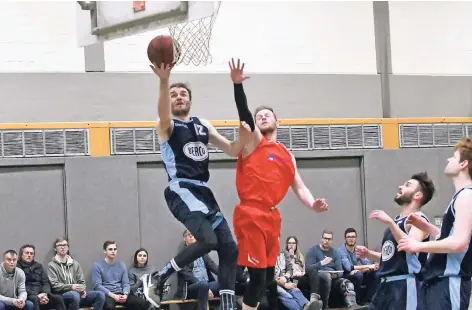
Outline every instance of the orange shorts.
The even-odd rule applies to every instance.
[[[242,205],[237,205],[234,211],[233,218],[233,225],[239,251],[238,258],[238,265],[255,268],[261,268],[274,267],[280,251],[279,241],[279,237],[281,229],[281,217],[278,209],[266,210],[254,207]]]

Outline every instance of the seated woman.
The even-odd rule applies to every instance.
[[[298,288],[296,283],[292,282],[293,271],[293,267],[290,258],[289,252],[282,250],[278,257],[275,268],[275,278],[277,285],[278,283],[277,289],[278,297],[283,306],[290,310],[298,310],[317,309],[314,304],[313,306]]]
[[[148,253],[146,249],[140,247],[135,253],[134,258],[134,262],[133,266],[129,268],[128,273],[129,280],[131,288],[130,293],[142,299],[146,300],[143,290],[143,283],[141,277],[146,274],[151,275],[156,269],[154,266],[148,265]]]

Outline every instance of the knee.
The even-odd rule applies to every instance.
[[[319,273],[319,276],[320,282],[327,283],[327,284],[331,284],[332,280],[331,275],[328,273]]]
[[[209,234],[205,239],[201,240],[197,240],[204,248],[207,251],[205,252],[209,252],[217,249],[218,243],[218,241],[216,236],[213,232],[212,234]]]
[[[39,299],[37,295],[28,295],[27,300],[32,302],[33,304],[37,304],[39,303]]]
[[[105,301],[106,297],[105,293],[101,291],[97,291],[96,298],[96,300]]]
[[[66,294],[68,294],[70,299],[73,303],[78,305],[80,302],[81,297],[79,293],[75,291],[71,291]]]
[[[32,310],[34,308],[33,304],[30,300],[26,300],[25,303],[24,309]]]
[[[351,279],[353,282],[357,282],[361,283],[363,281],[364,275],[362,272],[358,272],[354,274],[351,278]]]

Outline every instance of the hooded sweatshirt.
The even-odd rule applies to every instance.
[[[13,300],[18,299],[26,300],[27,296],[25,285],[25,275],[23,271],[19,268],[15,268],[13,273],[8,273],[4,267],[2,262],[0,269],[0,300],[6,305],[11,307]]]
[[[82,285],[84,290],[86,287],[85,282],[85,278],[82,270],[78,262],[68,255],[62,260],[57,254],[48,265],[48,277],[51,284],[51,288],[54,293],[64,293],[72,290],[72,285],[77,284]]]

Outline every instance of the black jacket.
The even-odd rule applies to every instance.
[[[183,267],[177,274],[178,280],[178,285],[175,298],[187,299],[187,287],[192,284],[193,284],[199,281],[193,274],[193,268],[195,261]],[[206,254],[201,258],[203,258],[207,272],[208,276],[209,282],[215,281],[215,277],[213,275],[218,273],[218,265],[210,258],[208,254]]]
[[[43,267],[39,262],[33,261],[30,265],[20,259],[16,266],[24,271],[26,280],[25,283],[27,295],[37,295],[41,293],[45,293],[49,294],[51,292],[51,288],[49,282],[48,276]]]

